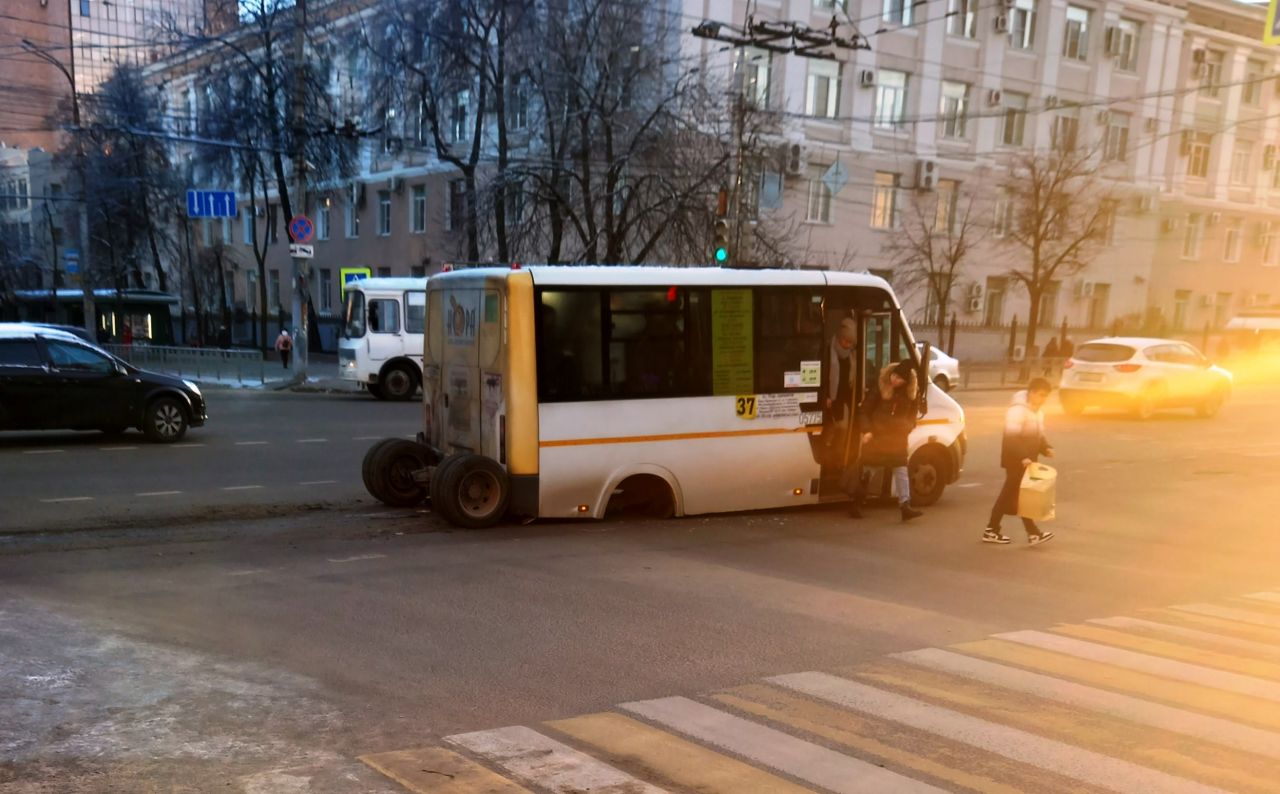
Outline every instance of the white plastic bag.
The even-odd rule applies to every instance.
[[[1024,472],[1019,493],[1017,515],[1037,522],[1055,519],[1056,487],[1057,471],[1052,467],[1039,463],[1031,463]]]

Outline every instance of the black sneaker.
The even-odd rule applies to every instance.
[[[1003,544],[1008,544],[1011,542],[1010,538],[1004,535],[999,530],[988,529],[983,532],[982,541],[986,543]]]
[[[922,516],[924,512],[913,509],[908,504],[904,503],[900,505],[902,521],[906,522]]]
[[[1054,533],[1050,531],[1051,532],[1044,532],[1037,534],[1028,535],[1028,543],[1031,545],[1037,545],[1046,542],[1054,537]]]

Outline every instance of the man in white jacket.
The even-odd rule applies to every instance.
[[[993,506],[987,528],[982,539],[986,543],[1007,544],[1012,541],[1000,531],[1003,516],[1017,513],[1019,493],[1025,469],[1042,456],[1053,457],[1053,449],[1045,439],[1043,408],[1052,388],[1049,382],[1041,377],[1030,380],[1027,390],[1016,393],[1006,414],[1001,453],[1001,464],[1006,474],[1005,482]],[[1054,533],[1041,531],[1031,519],[1022,517],[1029,543],[1035,545],[1051,539]]]

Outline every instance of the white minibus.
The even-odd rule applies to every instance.
[[[379,277],[357,280],[347,284],[338,349],[339,378],[360,382],[376,398],[389,400],[410,400],[421,384],[422,360],[426,304],[426,278]]]

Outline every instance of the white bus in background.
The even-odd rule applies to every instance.
[[[426,278],[378,277],[356,280],[347,284],[338,347],[339,376],[343,379],[358,381],[376,398],[389,400],[410,400],[422,383],[422,365],[426,311]]]
[[[824,425],[822,396],[830,386],[831,338],[846,319],[858,327],[854,359],[858,394],[889,363],[909,358],[924,367],[891,286],[878,277],[844,272],[636,267],[550,267],[462,269],[432,277],[428,286],[428,325],[424,377],[424,430],[418,442],[388,440],[371,468],[376,486],[406,503],[425,497],[427,478],[434,512],[457,525],[487,526],[507,516],[600,518],[615,510],[634,509],[661,516],[763,509],[847,499],[843,474],[857,457],[857,436]],[[965,452],[964,412],[952,398],[930,383],[909,448],[913,501],[929,505],[959,476]]]

